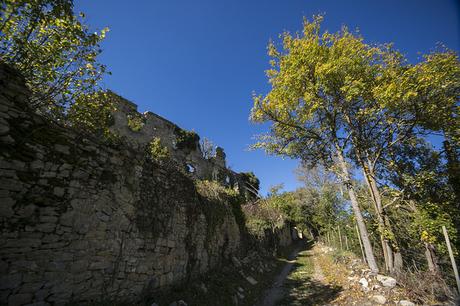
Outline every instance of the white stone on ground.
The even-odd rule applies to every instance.
[[[363,287],[367,288],[369,283],[368,282],[366,278],[361,278],[359,281],[359,282]]]
[[[377,275],[377,279],[384,287],[388,287],[391,288],[395,287],[397,283],[396,279],[393,278],[388,276],[380,275],[381,274]]]
[[[378,304],[382,305],[386,303],[386,298],[382,295],[373,295],[371,298],[371,300]]]

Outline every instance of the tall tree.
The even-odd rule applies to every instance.
[[[458,60],[450,51],[445,50],[425,57],[425,61],[415,65],[408,64],[402,55],[389,45],[367,45],[359,35],[350,32],[344,27],[338,34],[319,33],[321,17],[317,17],[312,23],[305,21],[303,33],[293,36],[288,33],[282,34],[283,48],[279,52],[273,43],[269,46],[273,69],[267,70],[273,90],[265,97],[255,96],[253,113],[255,121],[274,121],[271,134],[262,139],[260,146],[270,151],[299,157],[305,160],[337,161],[340,176],[345,183],[351,181],[346,158],[351,157],[362,171],[373,203],[387,270],[400,269],[402,265],[401,253],[388,216],[385,212],[380,187],[378,181],[379,169],[385,161],[382,157],[395,146],[418,134],[424,133],[427,127],[437,125],[427,122],[427,116],[420,112],[421,108],[438,112],[451,123],[458,123],[458,73]],[[356,196],[350,195],[352,204]],[[442,105],[440,112],[436,105]]]
[[[374,253],[359,205],[352,181],[352,176],[347,158],[352,149],[351,142],[352,132],[346,129],[346,119],[343,115],[343,102],[341,89],[344,85],[348,71],[343,71],[353,66],[353,61],[369,60],[377,51],[372,48],[361,48],[358,40],[346,30],[336,34],[320,33],[320,24],[323,17],[316,17],[311,23],[305,20],[302,34],[294,36],[286,32],[282,36],[283,46],[279,51],[273,42],[269,46],[272,69],[266,71],[273,89],[265,96],[254,96],[254,105],[251,116],[252,120],[256,122],[272,121],[270,134],[261,136],[255,147],[264,148],[267,152],[299,158],[308,163],[320,162],[331,169],[336,164],[335,171],[348,193],[363,243],[368,264],[373,271],[378,271]]]

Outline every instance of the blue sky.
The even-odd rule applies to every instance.
[[[396,48],[405,53],[411,62],[419,61],[420,53],[428,53],[439,41],[459,53],[460,47],[460,2],[456,0],[390,0],[380,1],[358,0],[354,1],[338,0],[154,0],[75,0],[75,9],[86,13],[88,24],[96,30],[108,26],[111,30],[102,46],[104,50],[100,60],[108,66],[112,74],[104,79],[103,85],[139,105],[139,111],[150,110],[176,123],[185,129],[194,130],[202,137],[206,137],[226,150],[228,166],[237,171],[253,171],[261,180],[261,189],[264,194],[272,184],[284,183],[286,191],[298,187],[293,170],[297,165],[297,161],[266,156],[262,151],[247,151],[254,135],[264,131],[266,126],[253,125],[247,120],[252,105],[251,95],[253,91],[263,94],[270,90],[264,72],[268,67],[266,48],[269,38],[276,39],[283,30],[294,32],[301,29],[303,15],[309,18],[315,14],[325,14],[323,29],[336,32],[344,23],[352,29],[358,28],[368,43],[394,42]]]

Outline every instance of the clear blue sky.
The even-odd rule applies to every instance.
[[[276,38],[284,30],[295,31],[300,30],[303,16],[310,17],[315,14],[325,14],[324,29],[336,31],[344,24],[352,28],[358,28],[367,42],[391,42],[413,62],[419,61],[420,53],[428,53],[439,41],[458,52],[460,48],[460,2],[456,0],[390,0],[380,1],[358,0],[354,1],[338,0],[148,0],[75,0],[76,10],[86,12],[87,22],[94,29],[110,28],[100,60],[108,66],[113,75],[105,78],[103,85],[139,105],[139,111],[149,110],[161,115],[186,129],[193,129],[202,137],[207,137],[226,150],[228,163],[235,171],[253,171],[261,180],[262,193],[266,192],[270,185],[284,182],[286,191],[298,187],[293,170],[298,165],[296,161],[267,156],[262,152],[249,152],[246,147],[253,142],[252,135],[263,132],[265,127],[248,123],[252,92],[265,93],[270,89],[263,71],[269,67],[266,46],[270,38]]]

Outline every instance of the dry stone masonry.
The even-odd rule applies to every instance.
[[[242,176],[226,168],[222,149],[212,160],[203,158],[195,138],[188,148],[178,150],[175,136],[183,131],[174,124],[152,113],[138,114],[135,105],[120,97],[112,129],[126,137],[130,145],[108,145],[101,140],[52,123],[28,109],[28,91],[21,76],[6,65],[0,65],[0,305],[62,305],[68,302],[83,304],[103,298],[134,301],[176,283],[185,282],[244,253],[244,226],[235,211],[239,208],[230,202],[213,202],[198,193],[193,178],[215,179],[244,193],[244,181]],[[170,148],[177,163],[184,166],[189,165],[195,168],[193,172],[180,171],[174,166],[158,163],[148,158],[140,148],[156,136],[160,138],[164,145]],[[129,116],[141,117],[141,128],[134,132],[128,125]],[[279,233],[283,246],[291,242],[290,228],[284,228]]]
[[[199,137],[196,133],[183,130],[179,126],[160,116],[151,112],[146,112],[142,114],[137,111],[137,105],[119,96],[112,92],[109,93],[116,108],[113,114],[113,124],[110,129],[128,141],[133,148],[143,148],[154,138],[161,138],[161,144],[166,147],[171,154],[173,159],[194,177],[203,180],[215,180],[228,187],[234,188],[244,193],[250,188],[244,178],[243,174],[236,173],[226,167],[226,156],[222,148],[217,147],[215,156],[208,159],[203,157],[199,143]]]

